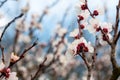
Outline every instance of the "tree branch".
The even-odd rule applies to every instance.
[[[116,7],[116,21],[114,31],[113,39],[111,47],[111,58],[110,56],[111,60],[111,61],[113,69],[112,74],[110,80],[117,80],[120,75],[120,69],[119,65],[118,65],[115,57],[116,53],[116,44],[118,40],[120,35],[120,30],[118,33],[119,21],[119,12],[120,4],[120,0],[119,0],[118,5]]]
[[[34,76],[30,78],[32,79],[30,80],[35,80],[37,77],[39,73],[44,66],[45,61],[46,63],[47,57],[45,57],[44,61],[40,64],[38,69]]]
[[[4,48],[1,46],[0,46],[2,54],[2,62],[5,63],[4,54]]]
[[[86,58],[84,53],[81,54],[83,55],[79,54],[79,55],[83,60],[87,68],[88,72],[87,76],[87,80],[90,80],[91,76],[92,68],[92,66],[91,66]]]
[[[10,68],[11,67],[19,61],[24,58],[25,54],[31,49],[35,46],[37,45],[36,41],[31,45],[33,46],[31,46],[23,51],[23,52],[20,56],[20,58],[16,61],[12,63],[9,63],[11,64],[7,67]]]
[[[115,38],[114,44],[115,43],[116,45],[120,37],[120,31],[119,31],[116,37]]]
[[[5,1],[1,2],[0,7],[2,7],[7,1],[8,0],[3,0]]]
[[[119,0],[118,5],[116,7],[116,21],[114,31],[114,37],[113,35],[114,39],[117,35],[119,24],[119,12],[120,4],[120,0]],[[116,39],[112,40],[115,41],[115,40]]]
[[[23,16],[23,13],[20,14],[20,15],[16,17],[11,21],[7,24],[2,33],[0,39],[0,43],[2,39],[5,32],[10,25],[17,19]]]

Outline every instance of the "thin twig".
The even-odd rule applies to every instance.
[[[95,18],[91,11],[90,10],[87,3],[89,1],[85,0],[85,4],[87,5],[87,8],[89,12],[91,17],[94,18]]]
[[[8,0],[3,0],[5,1],[1,2],[0,7],[2,7],[7,1]]]
[[[7,24],[2,33],[0,39],[0,43],[2,39],[5,32],[10,25],[17,19],[23,16],[23,13],[20,14],[20,15],[16,17],[11,21]]]
[[[79,54],[79,55],[83,60],[86,65],[87,68],[91,67],[90,66],[88,60],[86,58],[84,53],[81,54],[83,55]]]
[[[37,77],[39,73],[44,66],[45,61],[46,63],[47,58],[48,57],[46,57],[43,62],[39,65],[39,67],[37,71],[33,77],[31,75],[31,80],[35,80]]]
[[[2,62],[5,63],[4,52],[4,48],[1,46],[2,58]]]
[[[16,29],[16,34],[14,39],[13,48],[13,52],[16,53],[16,46],[19,35],[19,30]]]
[[[37,45],[36,41],[32,44],[33,45],[23,51],[23,53],[21,54],[19,59],[13,63],[10,63],[9,68],[15,64],[19,61],[24,58],[25,54],[35,46]]]
[[[87,68],[88,72],[87,76],[87,80],[90,80],[91,76],[92,68],[92,64],[91,66],[86,58],[85,54],[83,52],[82,55],[80,53],[79,55],[83,60]]]

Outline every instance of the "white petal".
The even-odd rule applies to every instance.
[[[0,64],[0,70],[2,70],[5,66],[5,65],[2,61]]]
[[[69,36],[72,37],[74,37],[78,35],[79,31],[78,27],[77,29],[73,29],[75,30],[71,32]]]

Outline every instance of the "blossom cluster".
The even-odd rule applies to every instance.
[[[95,9],[92,11],[88,8],[87,1],[85,0],[80,0],[79,5],[77,5],[77,9],[79,9],[78,16],[77,14],[78,20],[78,28],[74,29],[70,34],[70,37],[73,37],[75,39],[69,47],[70,51],[75,54],[79,54],[81,52],[86,52],[93,53],[94,51],[93,45],[91,45],[91,43],[86,41],[86,39],[82,37],[82,33],[84,30],[88,30],[87,31],[95,36],[97,36],[99,40],[99,43],[102,45],[106,45],[108,40],[112,40],[112,36],[111,34],[113,27],[112,29],[112,24],[107,22],[100,22],[99,18],[98,17],[99,15],[103,15],[104,12],[102,8],[99,8],[99,7]]]
[[[12,21],[3,20],[4,16],[1,16],[1,11],[0,14],[0,20],[4,22],[5,21],[7,21],[1,25],[0,26],[5,26],[4,32],[0,30],[0,48],[1,52],[0,61],[0,80],[36,80],[36,79],[41,80],[60,80],[58,79],[65,80],[106,80],[111,76],[112,72],[111,65],[111,61],[112,61],[109,56],[112,51],[112,48],[110,51],[109,47],[105,45],[107,45],[113,41],[114,37],[112,32],[113,32],[115,27],[111,23],[105,22],[101,22],[99,18],[99,16],[104,15],[104,9],[99,7],[97,7],[93,10],[90,9],[87,0],[80,0],[78,3],[77,7],[78,11],[77,16],[77,28],[74,28],[72,32],[69,32],[70,27],[66,28],[63,24],[65,20],[64,19],[62,23],[58,22],[53,36],[52,34],[50,38],[47,42],[41,42],[41,37],[40,39],[38,38],[39,34],[36,36],[35,34],[43,29],[44,29],[44,25],[42,25],[42,21],[46,20],[46,16],[45,15],[50,13],[48,11],[50,7],[46,8],[41,15],[36,14],[32,13],[29,17],[29,21],[27,21],[27,17],[29,13],[30,5],[28,4],[24,7],[21,10],[23,16],[21,16],[15,17]],[[14,21],[15,23],[14,36],[12,40],[12,43],[6,46],[7,45],[4,45],[10,42],[5,40],[2,36],[4,36],[6,31],[6,26],[9,27]],[[88,31],[88,33],[92,34],[96,39],[94,44],[84,36],[84,31]],[[74,55],[78,55],[75,59]],[[112,45],[112,46],[114,50],[114,45]],[[1,42],[5,42],[5,44],[4,44]],[[84,71],[84,68],[88,68],[86,69]],[[92,36],[88,36],[88,38],[90,37]],[[71,40],[69,40],[70,37]],[[81,60],[82,58],[83,62]],[[100,52],[100,57],[99,55]],[[78,58],[80,57],[81,59]],[[69,38],[68,37],[69,34]]]

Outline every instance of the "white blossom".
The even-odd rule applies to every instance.
[[[102,30],[106,33],[108,33],[112,31],[112,25],[113,24],[109,23],[103,22],[105,23],[101,23],[100,26]]]
[[[5,64],[2,62],[0,62],[0,71],[5,68]]]
[[[12,73],[8,73],[10,74],[9,78],[6,79],[8,80],[18,80],[18,77],[16,76],[16,72],[10,72]]]
[[[107,36],[107,39],[111,41],[112,39],[112,35],[110,34],[106,34],[106,38],[103,34],[100,34],[98,38],[99,38],[99,43],[102,45],[107,45],[108,43],[106,39]]]
[[[80,54],[81,50],[85,52],[93,53],[94,49],[90,43],[91,42],[87,42],[84,37],[81,37],[81,38],[73,41],[72,44],[68,46],[69,49],[67,50],[73,54],[78,54],[78,51]]]
[[[13,62],[17,61],[19,58],[19,57],[12,52],[11,55],[10,61]]]
[[[78,36],[79,32],[79,29],[78,28],[74,29],[72,32],[71,31],[69,36],[71,37],[74,37]]]
[[[100,24],[98,19],[94,19],[92,17],[89,21],[90,25],[88,27],[87,25],[87,30],[91,33],[95,34],[99,29],[99,24]]]

